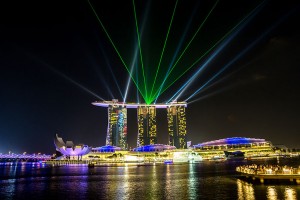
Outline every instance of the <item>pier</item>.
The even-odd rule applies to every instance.
[[[300,166],[297,168],[287,166],[271,165],[261,165],[251,164],[253,165],[249,165],[237,166],[236,171],[240,173],[239,178],[244,179],[251,182],[255,182],[259,181],[260,183],[271,182],[278,182],[276,183],[286,182],[300,184]]]

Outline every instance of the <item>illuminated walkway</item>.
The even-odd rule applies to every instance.
[[[273,181],[279,182],[286,181],[290,181],[291,183],[295,182],[300,185],[300,165],[298,168],[288,167],[290,166],[269,165],[261,165],[251,164],[253,165],[248,165],[238,166],[236,169],[237,172],[241,173],[240,178],[244,178],[253,182],[259,179],[260,183],[264,183],[265,181],[269,181],[269,182]]]

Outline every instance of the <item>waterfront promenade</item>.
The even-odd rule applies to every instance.
[[[48,160],[44,162],[47,164],[53,166],[70,165],[102,165],[116,164],[125,163],[121,161],[110,161],[88,160],[80,160],[72,159],[70,160]]]
[[[261,181],[260,182],[260,183],[271,182],[275,182],[273,181],[279,182],[288,181],[294,183],[300,184],[300,166],[297,168],[288,166],[272,165],[261,165],[253,164],[251,165],[247,165],[237,166],[236,171],[240,173],[239,177],[245,179],[249,181],[255,182],[257,180]]]

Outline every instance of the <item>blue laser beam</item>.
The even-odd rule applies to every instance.
[[[56,69],[49,64],[41,60],[37,60],[53,72],[66,80],[75,85],[84,91],[99,99],[104,101],[104,99],[98,95],[97,94],[86,87],[79,83],[74,80],[60,71]]]
[[[139,80],[138,72],[139,74],[138,69],[138,63],[136,62],[135,66],[136,72],[136,77],[137,82],[138,84]],[[136,91],[137,103],[140,103],[140,98],[139,91],[136,87]]]
[[[100,84],[105,86],[106,91],[107,91],[110,96],[110,97],[114,98],[114,96],[111,90],[110,89],[109,84],[108,86],[107,82],[104,77],[99,68],[99,66],[94,60],[93,58],[92,60],[91,54],[87,53],[86,56],[87,56],[89,61],[91,62],[89,63],[95,71],[100,81]]]
[[[268,34],[284,20],[288,15],[288,14],[279,20],[269,28],[262,34],[253,42],[244,49],[235,57],[220,70],[204,84],[199,88],[191,95],[184,101],[187,101],[192,98],[196,95],[207,85],[213,80],[217,77],[223,72],[230,66],[242,57],[243,57],[245,53],[246,53],[251,49],[261,40]]]
[[[168,78],[173,70],[177,65],[181,59],[182,57],[186,52],[186,51],[190,46],[190,45],[193,41],[199,32],[202,28],[209,17],[217,5],[219,1],[220,0],[217,0],[205,18],[198,28],[196,32],[195,32],[193,36],[184,49],[177,60],[176,60],[175,64],[171,67],[171,69],[167,75],[165,76]]]
[[[203,89],[200,89],[202,90],[197,93],[199,94],[205,91],[218,84],[230,78],[231,76],[244,68],[245,68],[249,65],[255,61],[253,59],[252,61],[242,66],[235,70],[236,71],[231,72],[225,76],[223,77],[222,77],[211,84],[206,86],[207,87],[203,87]],[[254,59],[256,60],[259,58]]]
[[[168,67],[167,73],[165,74],[169,74],[170,71],[176,59],[179,52],[180,51],[187,34],[187,32],[189,29],[191,25],[192,19],[194,17],[190,17],[189,21],[188,22],[185,27],[184,31],[177,46],[176,50]],[[160,86],[159,89],[157,96],[157,97],[154,102],[154,105],[157,102],[159,95],[160,97],[161,91],[168,77],[166,76],[165,76],[163,81]],[[196,8],[195,6],[191,15],[192,16],[194,16],[197,10],[198,6]]]
[[[191,104],[199,101],[210,97],[221,93],[226,91],[238,85],[237,83],[235,84],[229,85],[218,90],[210,93],[206,95],[200,97],[192,101],[188,102],[189,106]]]
[[[101,51],[104,56],[104,58],[105,62],[109,69],[110,73],[111,74],[115,84],[116,85],[119,92],[122,98],[124,98],[124,96],[121,90],[117,80],[112,70],[112,68],[109,60],[108,59],[107,55],[102,47],[100,47]],[[105,87],[109,89],[107,89],[113,98],[115,97],[113,95],[107,84],[104,84],[108,87]]]
[[[104,101],[104,99],[100,96],[86,87],[79,83],[74,80],[60,71],[56,69],[51,65],[40,59],[34,55],[30,54],[27,52],[26,54],[32,58],[36,61],[40,63],[47,68],[56,74],[68,81],[75,85],[84,91],[97,98]]]
[[[130,72],[132,75],[137,61],[138,51],[138,47],[136,46],[133,58],[133,60],[130,67]],[[132,77],[128,76],[127,82],[125,90],[125,94],[123,98],[123,102],[127,102],[126,101],[129,89],[131,82],[131,78]],[[138,81],[136,81],[137,83],[138,85]]]
[[[106,91],[107,91],[110,96],[110,97],[114,99],[115,98],[111,90],[110,89],[110,88],[103,75],[98,68],[98,65],[97,65],[93,63],[92,64],[92,65],[97,74],[99,79],[100,79],[100,84],[105,86]]]
[[[139,47],[137,43],[135,45],[134,52],[132,60],[130,67],[130,74],[133,74],[135,68],[136,72],[136,78],[137,88],[139,83],[138,78],[138,73],[137,60],[139,51]],[[144,30],[145,24],[146,21],[148,16],[149,10],[149,2],[148,2],[146,11],[144,15],[143,20],[140,31],[140,37],[142,38]],[[129,89],[131,82],[132,77],[130,76],[128,76],[128,78],[125,90],[125,94],[123,98],[123,102],[127,102],[126,101],[128,94]],[[139,101],[138,95],[139,93],[138,88],[137,90],[137,100]]]
[[[200,97],[199,98],[188,102],[188,104],[191,104],[196,102],[207,98],[218,94],[226,91],[240,85],[240,82],[236,82],[234,83],[221,88],[220,89]],[[224,77],[223,77],[212,84],[204,88],[197,94],[199,94],[205,91],[211,87],[212,87],[217,84],[229,78],[233,74],[242,69],[246,67],[254,61],[252,61],[239,68],[233,72],[232,72]],[[245,84],[251,82],[251,80],[247,80],[242,83]]]
[[[165,40],[164,45],[162,49],[161,55],[159,61],[155,75],[155,76],[152,87],[151,86],[150,98],[152,98],[152,95],[154,87],[156,83],[158,72],[159,72],[162,60],[165,50],[166,45],[168,40],[170,31],[173,23],[173,21],[175,14],[178,2],[178,0],[176,0],[175,6],[174,7],[173,12],[170,23],[168,29]]]
[[[241,70],[241,69],[246,67],[249,63],[245,65],[230,73],[223,77],[222,77],[211,84],[210,84],[205,87],[200,91],[199,91],[198,95],[199,94],[205,91],[218,84],[228,79],[234,74]]]
[[[217,57],[219,53],[223,51],[223,50],[239,33],[254,17],[258,13],[261,8],[261,5],[263,4],[261,4],[255,8],[243,21],[236,29],[233,33],[226,38],[212,54],[206,60],[199,68],[194,75],[185,82],[182,87],[180,87],[178,91],[167,101],[169,102],[174,101],[174,98],[176,102],[177,100],[187,89],[190,85],[203,70]]]

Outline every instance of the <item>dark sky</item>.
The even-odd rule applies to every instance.
[[[89,5],[87,0],[75,1],[57,1],[10,1],[0,6],[0,95],[0,153],[27,151],[31,153],[37,152],[50,153],[54,152],[53,138],[56,132],[65,139],[94,146],[104,146],[107,124],[107,112],[105,108],[96,107],[90,104],[100,98],[109,100],[113,98],[122,99],[118,86],[124,95],[128,74]],[[276,144],[283,144],[292,148],[300,148],[300,93],[300,32],[299,27],[300,9],[298,1],[265,1],[258,12],[249,21],[220,52],[182,95],[179,100],[185,100],[227,64],[235,60],[200,93],[188,100],[187,119],[188,138],[194,144],[207,141],[234,136],[264,138]],[[177,77],[209,48],[257,6],[264,1],[248,1],[220,0],[178,65],[178,69],[174,73],[173,78]],[[149,1],[135,0],[139,28],[143,28],[141,41],[147,77],[152,77],[162,49],[174,6],[176,1]],[[97,13],[126,63],[131,63],[135,50],[137,40],[132,1],[128,0],[119,1],[111,0],[100,1],[90,0]],[[179,40],[183,41],[180,52],[190,40],[216,1],[179,0],[174,17],[161,67],[165,69],[179,45]],[[218,48],[217,46],[160,96],[158,102],[165,102],[181,87]],[[136,122],[136,110],[130,110],[128,114],[128,128],[129,146],[134,147],[137,133]],[[158,110],[158,143],[167,143],[166,111]],[[136,96],[136,87],[131,83],[127,102],[134,102],[141,98]]]

